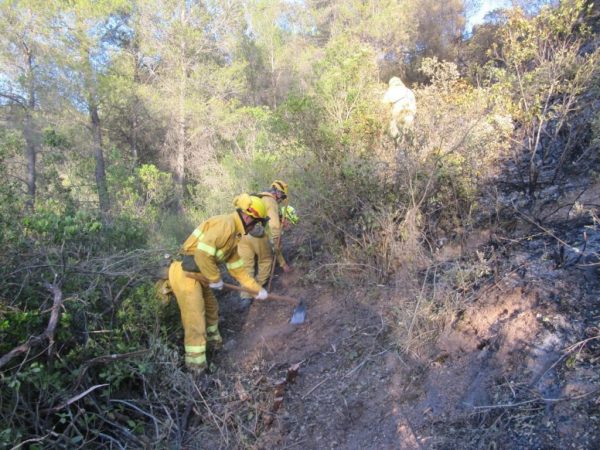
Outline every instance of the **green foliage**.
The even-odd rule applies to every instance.
[[[439,224],[448,231],[453,227],[467,225],[476,208],[476,199],[483,184],[495,171],[495,163],[508,149],[508,138],[513,130],[512,119],[505,114],[505,104],[492,88],[474,88],[467,85],[460,79],[454,64],[425,59],[422,68],[424,74],[432,80],[430,85],[417,91],[419,102],[419,117],[412,141],[407,143],[407,158],[403,159],[401,170],[406,171],[406,177],[411,181],[413,200],[422,205],[430,225]],[[461,127],[456,127],[455,123],[462,123]]]
[[[332,137],[329,141],[338,141],[338,146],[361,151],[367,143],[370,133],[364,133],[369,127],[369,122],[374,119],[370,117],[377,104],[375,93],[376,81],[375,57],[368,47],[361,46],[359,42],[350,42],[341,35],[337,40],[330,41],[324,59],[316,64],[315,71],[318,77],[315,102],[319,107],[326,121],[322,123],[321,131],[326,135],[331,132]]]
[[[0,184],[0,246],[4,247],[18,238],[20,233],[17,224],[20,211],[19,208],[19,193],[17,184],[10,176],[9,160],[21,152],[24,145],[24,141],[20,133],[13,130],[9,130],[0,128],[0,177],[3,181]]]
[[[515,85],[514,93],[523,97],[521,107],[514,110],[515,114],[521,114],[523,121],[531,120],[532,115],[537,116],[545,113],[544,103],[547,99],[547,94],[550,90],[553,96],[567,94],[573,86],[569,83],[581,69],[580,65],[585,65],[588,58],[578,55],[579,46],[589,35],[589,31],[585,26],[579,27],[578,32],[573,33],[587,4],[582,0],[575,0],[562,3],[560,7],[555,9],[545,8],[540,15],[530,20],[519,10],[515,10],[508,18],[506,26],[500,31],[501,54],[495,46],[498,56],[507,68],[507,76]]]
[[[48,127],[43,130],[43,144],[49,147],[63,149],[67,148],[70,146],[68,138],[66,136],[55,129],[50,127]]]
[[[135,169],[134,174],[127,177],[119,183],[119,187],[115,195],[117,202],[122,214],[132,218],[137,221],[142,221],[146,226],[156,222],[168,208],[173,199],[174,185],[171,175],[168,173],[160,171],[155,165],[149,164],[145,164]]]
[[[591,123],[592,137],[591,145],[596,148],[600,150],[600,114],[596,114]]]
[[[83,211],[78,211],[71,214],[64,211],[57,205],[48,204],[44,207],[38,208],[35,213],[23,219],[24,229],[29,233],[37,240],[49,241],[53,243],[60,243],[68,240],[72,240],[92,242],[96,239],[99,231],[102,227],[102,223],[98,218],[87,212]]]
[[[39,330],[43,328],[45,317],[37,311],[20,310],[16,308],[4,308],[0,313],[0,353],[4,354],[12,349],[16,344],[24,341],[30,336],[34,334]]]
[[[281,103],[275,112],[271,124],[271,132],[278,136],[282,136],[282,144],[294,155],[300,155],[308,150],[320,155],[322,150],[334,148],[335,142],[335,136],[328,136],[322,132],[324,126],[321,107],[316,97],[307,95],[303,96],[295,95],[290,95],[285,101]]]
[[[361,267],[350,271],[354,280],[361,275],[382,280],[398,274],[400,267],[416,269],[425,262],[423,241],[440,233],[451,233],[455,228],[469,226],[478,212],[478,200],[487,180],[496,173],[496,162],[507,152],[513,127],[511,117],[506,114],[506,101],[492,88],[473,88],[460,78],[456,65],[434,59],[424,59],[422,70],[431,83],[416,90],[418,113],[413,127],[396,143],[381,142],[377,153],[366,153],[354,159],[346,153],[339,171],[328,169],[329,181],[338,181],[341,189],[333,189],[337,198],[341,198],[353,207],[331,215],[331,222],[345,223],[344,249],[339,256],[348,260],[349,267]]]
[[[64,303],[65,309],[61,314],[59,327],[55,336],[57,344],[51,354],[32,355],[1,373],[0,390],[3,401],[0,415],[2,422],[10,427],[0,431],[1,440],[8,441],[30,433],[31,420],[25,410],[15,416],[22,406],[34,402],[40,409],[51,408],[63,402],[71,389],[80,389],[108,382],[111,386],[103,388],[104,395],[98,396],[93,403],[87,403],[88,409],[85,414],[72,417],[68,408],[50,412],[42,418],[36,419],[39,426],[57,426],[65,432],[68,439],[76,439],[78,435],[77,429],[102,429],[106,424],[97,418],[100,412],[104,417],[119,407],[108,401],[107,393],[122,390],[129,396],[141,388],[141,384],[162,375],[162,367],[153,365],[149,356],[159,348],[168,349],[168,338],[174,331],[180,341],[178,312],[175,305],[163,306],[157,297],[152,283],[145,283],[131,289],[114,314],[115,320],[111,320],[111,315],[100,314],[103,308],[102,302],[94,301],[90,295],[85,308],[79,308],[79,303]],[[26,341],[29,336],[37,334],[44,328],[48,315],[11,310],[1,316],[0,331],[3,353],[16,344]],[[106,355],[117,354],[126,354],[131,352],[132,357],[112,360]],[[143,422],[136,422],[133,433],[143,433]],[[78,427],[64,428],[70,421]],[[90,363],[95,357],[99,362],[95,364]]]
[[[518,141],[522,143],[522,149],[530,160],[523,178],[528,181],[528,190],[531,195],[537,189],[541,167],[548,165],[549,151],[541,151],[542,142],[548,147],[556,146],[568,116],[576,111],[579,97],[589,86],[597,69],[598,53],[581,53],[581,47],[590,36],[590,28],[581,20],[591,12],[591,4],[583,0],[562,1],[557,8],[542,8],[539,15],[530,19],[518,8],[507,15],[507,22],[498,32],[499,42],[493,46],[491,52],[504,70],[494,73],[499,81],[507,87],[505,93],[513,98],[510,111],[519,126]],[[555,169],[555,178],[578,145],[575,139],[569,139],[562,147],[559,164]]]
[[[440,61],[435,57],[431,58],[427,58],[423,59],[420,71],[429,79],[431,84],[440,91],[451,92],[456,85],[460,77],[460,75],[456,64],[446,61]]]
[[[154,284],[144,284],[132,290],[130,294],[123,302],[116,315],[117,320],[115,328],[122,331],[124,339],[132,348],[118,348],[114,350],[121,352],[134,350],[138,349],[140,345],[147,345],[147,339],[152,338],[161,337],[159,332],[162,305],[159,297],[156,294]],[[163,333],[165,330],[163,323]]]
[[[139,246],[145,242],[145,230],[143,224],[138,220],[122,216],[117,217],[110,223],[103,224],[101,218],[97,213],[93,213],[82,210],[74,211],[62,208],[59,204],[50,202],[37,208],[35,212],[23,218],[23,227],[27,237],[43,245],[57,245],[77,247],[82,245],[92,251],[115,251],[124,250]]]

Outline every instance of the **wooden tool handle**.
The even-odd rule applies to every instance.
[[[246,292],[256,296],[259,292],[239,286],[226,283],[222,284],[226,289],[241,292]],[[291,297],[273,294],[269,292],[267,300],[276,300],[285,301],[291,303],[297,304],[299,302],[297,300]],[[192,278],[203,283],[203,284],[208,285],[209,281],[206,277],[199,273],[191,272],[185,272],[185,275],[190,278]]]
[[[273,279],[274,274],[275,266],[277,262],[277,255],[276,250],[273,250],[273,255],[271,259],[271,267],[267,289],[269,291],[271,288],[271,286]]]

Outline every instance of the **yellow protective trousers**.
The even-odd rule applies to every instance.
[[[206,354],[207,332],[209,340],[221,340],[218,330],[218,303],[211,289],[194,279],[186,277],[180,262],[173,262],[169,269],[169,282],[178,304],[180,311],[184,333],[185,362],[188,367],[206,367]]]
[[[244,262],[244,266],[249,275],[255,279],[259,285],[263,286],[268,279],[270,274],[273,255],[268,235],[259,238],[248,235],[244,235],[241,239],[238,245],[238,253]],[[258,270],[255,270],[255,255],[257,260],[256,265]]]

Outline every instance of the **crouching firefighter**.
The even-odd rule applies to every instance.
[[[272,183],[270,190],[255,194],[260,197],[266,208],[266,213],[269,219],[267,228],[257,227],[247,235],[242,237],[239,244],[238,251],[244,262],[245,267],[250,276],[254,277],[258,284],[262,286],[267,282],[274,268],[275,258],[286,273],[292,270],[285,260],[281,251],[282,218],[278,205],[287,200],[289,193],[287,183],[278,179]],[[242,293],[241,298],[251,298],[250,294]],[[255,277],[255,258],[257,268]]]
[[[189,370],[197,374],[203,373],[207,367],[206,350],[219,350],[222,346],[222,339],[218,327],[218,304],[212,289],[220,290],[224,287],[218,264],[225,263],[228,271],[243,287],[258,292],[255,299],[264,300],[269,294],[247,272],[237,250],[238,243],[242,236],[251,231],[257,223],[265,224],[268,219],[265,206],[259,197],[246,194],[242,194],[234,199],[235,212],[212,217],[200,224],[186,240],[181,249],[183,260],[170,263],[168,281],[179,307],[184,331],[185,363]],[[192,278],[186,277],[186,272],[200,272],[210,283],[206,286]]]

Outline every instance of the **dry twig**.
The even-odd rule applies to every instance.
[[[89,394],[90,393],[99,388],[104,387],[109,385],[108,383],[96,385],[77,395],[73,397],[64,403],[60,405],[47,410],[41,412],[56,412],[68,406]]]
[[[302,401],[303,400],[307,397],[320,386],[327,381],[328,381],[328,378],[326,378],[324,379],[312,388],[301,397]]]

